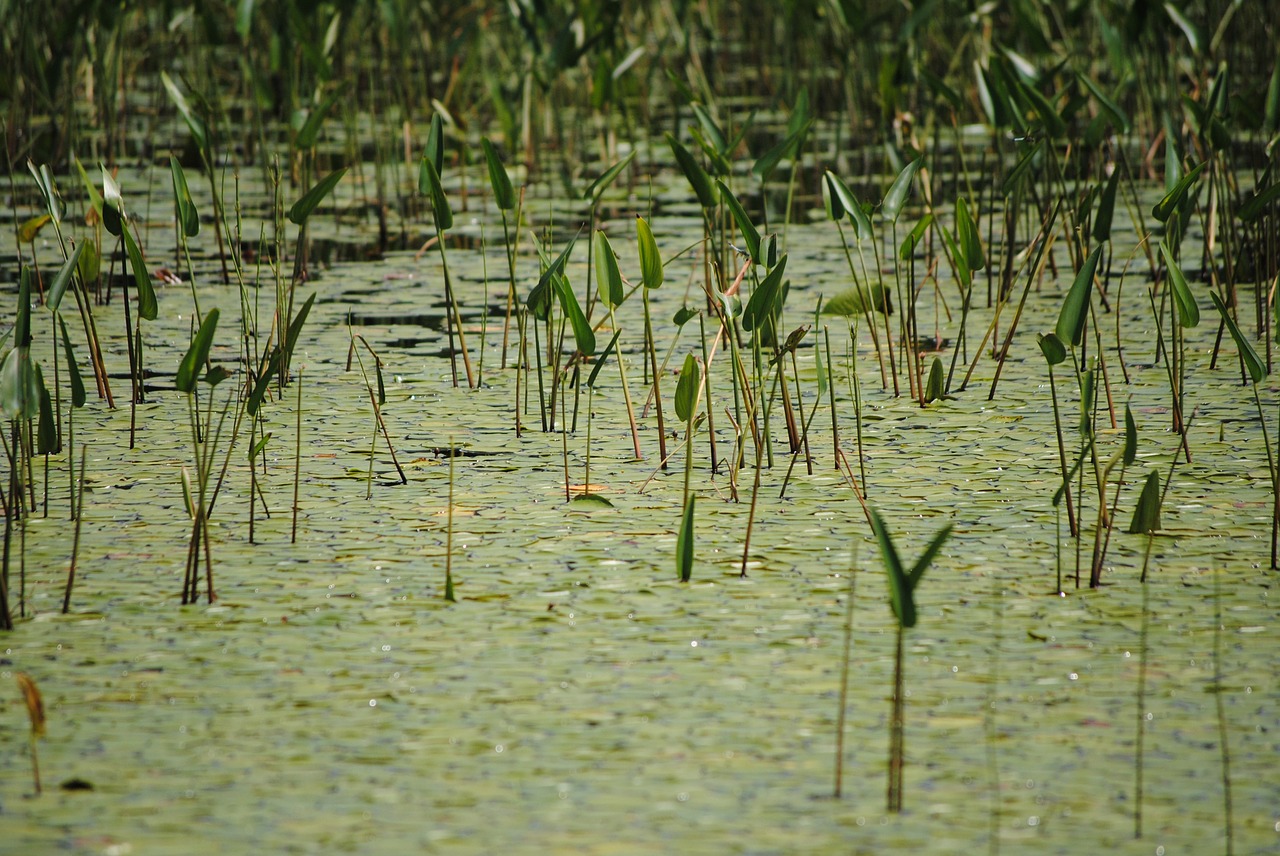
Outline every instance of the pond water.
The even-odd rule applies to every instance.
[[[884,810],[895,623],[877,550],[853,491],[834,466],[826,400],[811,425],[812,474],[798,464],[781,499],[786,456],[763,474],[746,578],[738,576],[750,504],[748,467],[735,504],[725,472],[711,473],[704,425],[695,445],[696,559],[690,584],[676,579],[684,452],[659,473],[656,414],[639,415],[643,461],[635,461],[619,375],[607,365],[568,437],[539,430],[532,373],[519,390],[535,402],[515,434],[516,370],[499,368],[506,282],[499,217],[474,196],[448,254],[474,362],[485,330],[482,388],[452,385],[438,254],[403,251],[354,262],[374,227],[359,218],[360,186],[349,178],[312,232],[338,248],[298,293],[318,295],[293,361],[299,379],[263,410],[268,442],[255,537],[249,544],[247,442],[241,438],[211,520],[217,602],[178,606],[189,531],[179,472],[191,463],[186,404],[171,380],[189,339],[193,299],[186,286],[162,286],[159,319],[142,324],[152,387],[132,450],[121,301],[95,308],[120,408],[94,400],[75,415],[77,442],[90,444],[78,576],[69,615],[59,613],[72,542],[65,454],[49,460],[48,512],[25,525],[26,618],[0,641],[0,678],[26,671],[41,686],[49,729],[38,748],[47,791],[31,797],[25,710],[12,688],[0,692],[4,853],[178,853],[201,843],[222,852],[865,853],[903,852],[1200,853],[1224,851],[1224,779],[1217,702],[1223,702],[1236,852],[1271,852],[1280,846],[1277,758],[1280,657],[1269,566],[1270,486],[1260,424],[1232,357],[1210,369],[1216,326],[1203,284],[1195,283],[1206,320],[1187,334],[1191,462],[1177,465],[1154,542],[1148,590],[1137,583],[1147,538],[1123,533],[1148,469],[1167,473],[1174,451],[1166,368],[1155,360],[1153,323],[1136,262],[1120,309],[1129,383],[1116,372],[1112,315],[1103,322],[1117,413],[1130,401],[1140,432],[1138,463],[1127,471],[1101,589],[1054,588],[1059,559],[1073,580],[1077,552],[1051,502],[1060,479],[1047,371],[1033,334],[1051,330],[1072,274],[1065,256],[1032,292],[993,400],[986,397],[997,364],[982,356],[967,389],[926,408],[882,390],[869,335],[858,336],[867,494],[911,561],[945,522],[956,527],[918,589],[920,621],[907,635],[905,812]],[[633,213],[649,213],[665,259],[696,241],[702,226],[677,180],[609,194],[615,215],[604,223],[626,276],[639,280]],[[788,328],[811,322],[816,303],[850,284],[838,232],[815,211],[788,227]],[[529,232],[549,233],[557,253],[583,216],[576,202],[532,198],[522,233],[518,284],[522,299],[538,276]],[[218,279],[206,229],[195,250],[200,307],[223,310],[213,360],[234,364],[240,297]],[[677,332],[671,316],[684,303],[700,306],[701,260],[693,253],[671,260],[653,305],[660,358]],[[383,416],[408,482],[401,485],[348,349],[354,331],[380,353],[387,379]],[[1134,841],[1136,698],[1144,595],[1149,616],[1143,839]],[[844,621],[852,574],[854,603],[843,797],[831,798]],[[841,448],[856,462],[845,322],[829,317]],[[164,192],[139,219],[150,266],[184,270],[175,257]],[[643,400],[642,317],[637,293],[617,313],[633,400]],[[587,514],[565,503],[565,448],[571,483],[582,485],[591,402],[591,485],[613,505]],[[729,377],[722,358],[712,383],[720,456],[732,447]],[[167,164],[121,174],[126,200],[167,184]],[[451,566],[459,601],[444,601],[450,446],[455,445]],[[805,409],[815,401],[814,333],[796,353]],[[302,397],[298,541],[290,540],[298,388]],[[1068,427],[1079,417],[1074,385],[1062,370],[1057,381]],[[585,232],[567,270],[580,295],[587,279]],[[47,313],[37,309],[36,353],[51,366]],[[970,321],[970,359],[992,312],[979,304]],[[697,343],[695,321],[680,331],[671,368]],[[1107,456],[1123,442],[1104,416],[1099,439]],[[15,250],[7,228],[2,249],[11,301]],[[264,271],[260,318],[270,318],[273,276]],[[51,236],[41,233],[41,265],[57,266]],[[921,328],[933,328],[933,294],[921,296]],[[1132,250],[1133,230],[1117,238],[1117,261]],[[956,311],[956,286],[941,274],[941,292]],[[1085,577],[1095,509],[1086,508]],[[671,432],[673,374],[663,388]],[[771,426],[779,451],[786,437],[777,413]],[[1273,414],[1276,390],[1268,378],[1262,397]],[[245,210],[263,210],[249,188]]]

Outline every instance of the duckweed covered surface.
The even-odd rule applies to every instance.
[[[129,412],[93,401],[75,416],[78,436],[91,443],[79,575],[70,616],[58,614],[71,545],[65,458],[50,460],[48,516],[28,520],[25,567],[29,619],[3,640],[2,678],[27,671],[43,689],[50,725],[39,752],[47,793],[31,798],[25,712],[15,692],[0,693],[4,851],[13,853],[340,852],[814,853],[971,852],[998,844],[1008,852],[1222,852],[1223,782],[1215,693],[1225,700],[1237,852],[1266,852],[1280,845],[1276,776],[1280,668],[1269,562],[1270,488],[1260,426],[1231,358],[1209,368],[1215,325],[1188,330],[1192,463],[1177,466],[1152,556],[1144,839],[1132,840],[1143,536],[1114,535],[1102,590],[1054,594],[1058,525],[1051,498],[1060,481],[1046,373],[1033,333],[1052,329],[1070,270],[1032,295],[994,401],[985,398],[995,362],[984,356],[967,391],[925,409],[882,392],[866,331],[859,337],[868,493],[912,556],[945,521],[957,527],[918,592],[922,618],[908,637],[905,813],[883,810],[894,629],[879,559],[852,490],[833,468],[827,405],[812,422],[813,475],[800,463],[780,500],[785,457],[764,474],[746,579],[738,576],[749,503],[731,503],[725,475],[711,476],[704,429],[696,447],[697,557],[691,585],[675,581],[683,454],[644,487],[658,462],[654,413],[641,419],[645,461],[635,462],[616,371],[603,371],[593,396],[591,483],[614,507],[584,514],[566,505],[561,434],[539,432],[535,404],[514,434],[515,370],[499,370],[505,266],[490,222],[488,255],[450,248],[471,347],[478,346],[486,269],[490,279],[483,389],[454,389],[449,378],[438,256],[395,252],[378,261],[316,264],[316,305],[295,358],[303,400],[299,542],[289,544],[296,386],[264,409],[269,441],[263,488],[271,514],[248,544],[248,481],[242,439],[213,516],[216,603],[178,607],[188,529],[178,472],[190,463],[185,405],[170,380],[189,337],[191,301],[185,286],[163,288],[160,320],[142,325],[154,391],[139,409],[139,447],[128,449]],[[1122,309],[1130,385],[1113,376],[1118,409],[1130,398],[1142,437],[1118,512],[1127,521],[1148,468],[1166,473],[1174,449],[1164,365],[1155,363],[1145,286],[1132,274]],[[833,226],[791,226],[790,326],[808,322],[818,298],[848,285]],[[386,419],[409,484],[399,485],[358,370],[345,368],[351,329],[380,351],[387,376]],[[852,571],[856,584],[844,798],[830,798],[844,615]],[[702,265],[689,256],[671,263],[655,301],[660,351],[676,332],[669,321]],[[842,447],[853,462],[854,413],[845,381],[847,329],[831,324]],[[223,307],[214,361],[235,362],[235,290],[201,284],[201,305]],[[449,445],[459,445],[453,510],[456,605],[443,601]],[[654,226],[666,257],[694,239],[674,190]],[[633,396],[641,386],[639,295],[619,311]],[[639,275],[629,215],[607,224],[625,273]],[[567,438],[570,482],[583,481],[586,390],[576,433]],[[730,446],[727,379],[712,386],[722,456]],[[807,408],[814,399],[813,333],[797,355]],[[119,302],[99,309],[100,329],[110,337],[123,326]],[[154,222],[147,252],[167,259],[170,234]],[[1061,523],[1063,573],[1074,578],[1075,548]],[[580,293],[585,282],[585,241],[569,272]],[[682,331],[672,367],[695,342],[693,323]],[[114,338],[107,364],[125,366],[123,338]],[[986,329],[988,310],[977,308],[969,331]],[[522,293],[537,265],[522,254]],[[1102,444],[1119,449],[1119,432],[1104,429]]]

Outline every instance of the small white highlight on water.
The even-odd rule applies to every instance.
[[[369,704],[370,708],[378,706],[377,705],[377,703],[376,699],[370,699]]]

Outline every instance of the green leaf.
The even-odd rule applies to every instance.
[[[1090,298],[1095,273],[1103,247],[1098,244],[1087,258],[1076,277],[1061,310],[1055,330],[1057,337],[1065,343],[1069,342],[1073,346],[1080,346],[1089,310]]]
[[[1180,325],[1185,328],[1193,328],[1198,325],[1200,318],[1197,304],[1183,273],[1181,269],[1164,242],[1160,242],[1160,250],[1165,261],[1178,318]]]
[[[1137,449],[1137,426],[1130,407],[1126,402],[1125,413],[1125,437],[1122,460],[1125,466],[1132,465],[1136,459]]]
[[[871,526],[876,537],[884,566],[889,578],[889,586],[892,611],[903,628],[913,627],[917,620],[912,588],[891,537],[877,511],[870,509]]]
[[[192,199],[183,169],[177,158],[171,155],[170,161],[172,182],[175,200],[175,216],[182,234],[189,238],[197,236],[200,229],[200,222],[197,210]]]
[[[86,392],[81,373],[75,358],[74,349],[70,341],[65,320],[59,315],[58,320],[61,328],[62,340],[67,367],[69,382],[71,389],[71,399],[73,408],[82,408],[86,402]]]
[[[1237,216],[1246,223],[1251,223],[1257,220],[1276,199],[1280,197],[1280,181],[1276,181],[1253,196],[1243,205],[1238,209]]]
[[[1186,17],[1179,8],[1171,2],[1164,2],[1164,8],[1167,14],[1177,27],[1183,31],[1193,52],[1198,55],[1203,52],[1205,37],[1201,28]]]
[[[125,217],[122,195],[118,184],[105,167],[100,165],[103,182],[103,202],[102,213],[103,223],[108,232],[115,237],[120,237],[123,230],[123,225]]]
[[[664,268],[656,242],[651,229],[646,220],[637,215],[637,236],[643,286],[647,289],[655,289],[661,286],[664,280]]]
[[[1101,242],[1109,241],[1111,237],[1116,195],[1120,171],[1117,166],[1108,179],[1100,199],[1098,210],[1093,223],[1092,235],[1095,240]]]
[[[752,222],[737,198],[727,186],[721,181],[717,180],[716,184],[723,200],[730,211],[742,235],[752,262],[756,264],[762,263],[760,234]]]
[[[1198,178],[1209,162],[1205,160],[1199,164],[1179,179],[1159,202],[1152,208],[1152,215],[1160,222],[1167,222],[1170,217],[1186,195],[1189,188]]]
[[[596,200],[611,183],[615,180],[634,158],[638,150],[633,148],[626,157],[611,166],[594,181],[583,194],[584,199]]]
[[[36,453],[42,455],[56,454],[61,448],[58,426],[53,410],[52,401],[44,381],[39,363],[31,362],[38,403],[38,412]]]
[[[696,102],[691,105],[705,138],[709,141],[716,151],[722,155],[727,155],[727,142],[723,132],[711,116],[709,112],[702,104]]]
[[[881,213],[888,220],[896,222],[904,205],[910,196],[913,180],[923,164],[922,159],[918,158],[905,166],[895,179],[886,195],[882,204]]]
[[[132,230],[126,226],[122,232],[127,254],[134,277],[138,298],[138,312],[140,317],[145,320],[155,320],[158,316],[158,306],[156,296],[139,247],[132,234]]]
[[[1053,332],[1046,335],[1038,334],[1037,341],[1047,362],[1050,367],[1064,362],[1067,356],[1067,351],[1061,339]]]
[[[309,149],[315,146],[325,118],[332,107],[339,99],[339,93],[333,93],[320,104],[306,113],[306,117],[298,131],[296,139],[296,146],[300,149]]]
[[[626,297],[616,256],[603,230],[597,230],[595,246],[595,265],[598,293],[605,306],[611,310],[619,306]]]
[[[185,97],[167,73],[163,69],[160,73],[163,86],[188,127],[200,150],[207,153],[209,146],[209,136],[207,127],[204,121],[193,113]]]
[[[848,317],[866,315],[870,310],[884,314],[892,314],[893,309],[890,291],[881,284],[876,283],[868,287],[853,287],[839,292],[823,305],[822,314]]]
[[[753,166],[751,172],[763,183],[767,182],[772,174],[783,159],[794,158],[814,120],[808,119],[803,125],[793,132],[758,159]]]
[[[957,200],[956,211],[956,223],[958,244],[963,252],[968,267],[971,272],[985,269],[987,263],[982,247],[978,225],[969,208],[967,201],[963,196]]]
[[[754,290],[743,311],[742,324],[744,330],[751,331],[762,325],[772,315],[777,297],[782,285],[783,274],[785,270],[788,256],[784,254],[758,287]]]
[[[909,261],[914,254],[916,247],[933,221],[933,215],[925,214],[913,227],[903,240],[899,249],[899,259],[903,261]]]
[[[333,189],[347,172],[347,167],[343,167],[331,173],[315,185],[300,199],[291,208],[288,213],[288,219],[296,225],[302,226],[314,210],[320,203]]]
[[[950,534],[953,528],[952,524],[947,524],[937,533],[926,548],[924,552],[907,575],[912,591],[916,589],[925,572],[931,564]]]
[[[700,366],[691,352],[687,355],[678,380],[675,398],[675,406],[678,419],[683,422],[690,423],[695,412],[701,378]]]
[[[265,369],[257,378],[253,388],[246,401],[246,411],[251,416],[256,416],[268,390],[272,379],[280,367],[280,354],[278,345],[272,352],[265,364]]]
[[[842,179],[829,170],[824,173],[824,184],[827,190],[825,197],[828,203],[827,212],[829,217],[834,220],[848,215],[854,230],[855,237],[859,242],[864,238],[870,236],[872,231],[871,221],[865,209]]]
[[[687,306],[683,306],[673,314],[673,323],[679,328],[683,327],[686,323],[699,315],[699,310]]]
[[[701,207],[705,209],[715,208],[717,202],[715,190],[707,173],[688,150],[668,132],[666,137],[678,164],[693,189]]]
[[[482,138],[481,142],[486,158],[490,182],[496,205],[499,209],[505,211],[512,210],[516,203],[516,195],[510,178],[493,144],[486,138]]]
[[[605,497],[599,494],[587,492],[579,495],[573,498],[569,503],[570,510],[575,511],[587,512],[612,508],[614,507],[613,503]]]
[[[1149,473],[1138,501],[1132,521],[1127,531],[1130,534],[1147,534],[1159,530],[1161,526],[1160,514],[1161,510],[1161,485],[1158,471],[1153,470]]]
[[[1266,92],[1262,130],[1263,134],[1269,136],[1275,135],[1280,129],[1280,52],[1277,56]]]
[[[1077,78],[1098,103],[1102,110],[1110,119],[1112,123],[1121,134],[1127,134],[1132,130],[1128,117],[1115,101],[1108,97],[1094,81],[1086,75],[1077,72]]]
[[[1021,95],[1029,102],[1039,118],[1044,129],[1050,139],[1061,139],[1067,135],[1067,126],[1061,116],[1046,97],[1033,85],[1025,82],[1019,77],[1015,77]]]
[[[294,350],[299,339],[302,328],[308,316],[316,297],[316,293],[312,293],[293,318],[289,325],[288,332],[288,340],[285,347],[283,365],[287,365],[291,363]]]
[[[1245,338],[1225,304],[1216,292],[1211,291],[1210,296],[1237,346],[1239,352],[1252,381],[1255,385],[1261,382],[1266,374],[1265,365],[1249,341]]]
[[[423,157],[434,169],[437,177],[443,176],[444,156],[443,122],[440,112],[435,112],[432,116],[429,128]],[[425,195],[429,190],[422,188],[420,183],[420,189]]]
[[[542,273],[538,282],[531,291],[526,301],[526,306],[538,320],[546,321],[550,310],[553,290],[552,281],[560,274],[578,238],[575,236],[546,270]]]
[[[19,226],[17,236],[19,243],[32,243],[36,238],[45,225],[52,221],[52,216],[46,213],[28,219]]]
[[[690,495],[686,502],[677,539],[677,566],[680,582],[689,582],[691,578],[694,556],[694,527],[696,495]]]
[[[944,228],[940,232],[947,247],[954,264],[956,277],[960,282],[962,294],[967,294],[972,284],[972,273],[969,269],[964,253],[956,239]],[[910,255],[905,255],[902,260],[909,260]]]
[[[941,359],[935,356],[931,365],[925,388],[925,401],[930,402],[941,400],[944,396],[944,368]]]
[[[594,388],[595,382],[600,372],[603,368],[608,358],[615,348],[620,335],[621,329],[615,331],[607,346],[595,360],[595,363],[587,380],[587,384],[588,388]]]
[[[187,351],[179,365],[175,382],[176,387],[180,392],[191,393],[195,390],[201,371],[207,362],[220,311],[215,307],[207,313],[191,342]]]
[[[252,465],[271,439],[274,433],[270,432],[266,432],[250,449],[248,453],[248,460]]]
[[[46,297],[46,304],[50,311],[57,312],[61,301],[72,280],[72,276],[77,270],[85,248],[88,244],[83,241],[78,244],[69,258],[65,261],[47,290]]]
[[[61,223],[63,214],[53,177],[47,164],[42,164],[38,169],[33,162],[28,159],[27,166],[39,189],[47,211],[51,219],[57,223]]]
[[[1001,194],[1006,197],[1012,196],[1020,184],[1031,170],[1040,154],[1045,144],[1042,138],[1025,152],[1014,167],[1005,177],[1001,185]]]
[[[574,333],[576,348],[585,356],[591,356],[595,351],[595,337],[591,326],[584,315],[567,279],[558,274],[551,278],[552,287],[558,297],[563,313],[569,321]]]

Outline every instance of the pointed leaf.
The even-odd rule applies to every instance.
[[[101,172],[103,179],[103,206],[102,211],[103,223],[110,234],[120,238],[125,218],[122,195],[118,184],[105,167],[100,165]]]
[[[621,331],[620,329],[615,331],[611,339],[605,349],[595,359],[595,363],[587,380],[587,384],[588,388],[594,388],[595,382],[600,372],[606,363],[608,358],[616,346]]]
[[[680,582],[689,582],[691,578],[694,556],[694,528],[696,495],[690,494],[688,498],[682,516],[681,523],[677,539],[677,568]]]
[[[1082,340],[1088,313],[1094,277],[1103,246],[1098,244],[1087,258],[1076,277],[1061,310],[1055,330],[1057,336],[1064,344],[1069,342],[1072,346],[1079,346]]]
[[[1252,381],[1255,385],[1261,382],[1266,374],[1265,365],[1249,341],[1245,338],[1224,302],[1216,293],[1211,291],[1210,296],[1237,346]]]
[[[1152,215],[1162,223],[1167,221],[1184,198],[1189,188],[1197,179],[1208,163],[1207,159],[1199,164],[1179,179],[1160,201],[1152,208]]]
[[[1110,119],[1112,123],[1121,134],[1128,134],[1131,129],[1128,117],[1115,101],[1108,97],[1094,81],[1086,75],[1077,72],[1077,78],[1087,89]]]
[[[1092,236],[1096,241],[1103,242],[1110,241],[1114,214],[1116,195],[1120,173],[1119,168],[1115,168],[1108,179],[1100,199],[1098,210],[1093,223]]]
[[[493,144],[486,138],[481,138],[482,145],[486,159],[491,186],[496,206],[501,210],[505,211],[512,210],[516,203],[516,195],[510,178]]]
[[[1050,367],[1064,362],[1067,356],[1067,351],[1061,339],[1053,332],[1046,335],[1037,334],[1038,343],[1047,362]]]
[[[175,382],[176,387],[180,392],[190,393],[194,392],[201,372],[207,362],[220,311],[215,307],[208,312],[192,340],[187,351],[179,365]]]
[[[675,400],[675,406],[678,419],[683,422],[689,423],[694,415],[701,378],[700,366],[691,352],[686,357],[677,385]]]
[[[788,256],[784,254],[775,266],[753,292],[743,312],[742,325],[744,330],[751,331],[761,326],[772,314],[781,287]]]
[[[720,192],[722,199],[730,211],[743,237],[747,250],[752,262],[756,264],[762,263],[760,234],[752,222],[737,198],[722,181],[717,180],[716,185]]]
[[[583,194],[583,198],[594,200],[598,198],[608,186],[612,184],[615,180],[634,158],[638,150],[633,148],[624,158],[610,167],[591,184]]]
[[[158,316],[158,306],[154,289],[139,247],[132,234],[132,230],[126,225],[122,232],[136,287],[138,302],[138,313],[143,320],[155,320]]]
[[[932,362],[925,389],[925,402],[931,402],[941,400],[944,396],[944,369],[941,359],[935,356]]]
[[[572,239],[559,255],[543,273],[526,300],[526,306],[538,320],[546,320],[550,309],[553,290],[552,283],[554,278],[560,275],[569,256],[573,249],[577,239],[577,235]]]
[[[690,105],[698,120],[703,134],[717,152],[723,155],[727,155],[727,142],[723,132],[707,110],[702,104],[696,102]]]
[[[163,85],[180,114],[187,125],[200,150],[207,151],[209,144],[208,130],[204,121],[193,113],[185,97],[167,73],[162,70],[160,74]]]
[[[669,133],[666,137],[678,164],[693,189],[701,207],[705,209],[715,208],[717,202],[715,190],[707,173],[688,150]]]
[[[437,111],[432,116],[429,127],[423,156],[434,169],[437,177],[443,176],[444,158],[443,122],[441,114]],[[421,188],[425,194],[430,191]]]
[[[979,229],[975,219],[970,210],[967,201],[963,196],[957,200],[956,213],[956,222],[958,243],[963,253],[968,267],[971,272],[983,270],[986,266],[986,261],[981,242]]]
[[[1045,144],[1042,138],[1025,152],[1014,167],[1006,176],[1001,185],[1001,194],[1006,197],[1012,196],[1020,184],[1031,170],[1040,154]]]
[[[1125,466],[1132,465],[1136,459],[1137,449],[1137,426],[1130,407],[1126,402],[1125,413],[1125,437],[1122,460]]]
[[[558,298],[563,313],[570,322],[578,351],[585,356],[592,356],[595,351],[595,341],[594,332],[582,311],[568,280],[561,275],[557,274],[551,278],[552,287]]]
[[[78,244],[69,258],[65,261],[46,292],[46,305],[52,312],[57,312],[61,301],[72,280],[72,276],[77,270],[85,248],[88,244],[83,241]]]
[[[917,587],[923,575],[931,564],[950,534],[953,528],[952,524],[946,524],[933,538],[913,567],[907,574],[908,581],[913,592]]]
[[[913,227],[903,240],[899,249],[899,259],[903,261],[909,261],[914,254],[916,247],[933,221],[933,215],[925,214]]]
[[[73,408],[82,408],[86,402],[86,394],[82,376],[75,358],[74,349],[70,341],[65,320],[59,315],[58,319],[61,329],[61,335],[71,391],[71,399]]]
[[[1198,325],[1200,317],[1197,304],[1183,273],[1180,267],[1168,249],[1165,242],[1161,242],[1160,249],[1165,261],[1178,318],[1180,325],[1185,328],[1193,328]]]
[[[170,161],[172,182],[175,200],[175,215],[182,234],[189,238],[197,236],[200,229],[200,222],[197,210],[192,199],[183,169],[177,158],[171,155]]]
[[[661,286],[664,280],[664,268],[656,242],[649,224],[637,214],[637,236],[643,286],[647,289],[655,289]]]
[[[1237,216],[1246,223],[1255,222],[1276,199],[1280,197],[1280,181],[1277,181],[1247,200],[1237,211]]]
[[[1138,501],[1132,521],[1127,531],[1130,534],[1148,534],[1161,529],[1161,485],[1158,471],[1153,470],[1149,473]]]
[[[881,208],[881,212],[885,219],[896,222],[903,207],[910,196],[913,180],[923,164],[922,159],[918,158],[905,166],[895,179],[886,195]]]
[[[601,300],[608,309],[614,309],[620,305],[626,297],[616,256],[603,230],[597,230],[595,246],[595,268],[598,292]]]
[[[320,203],[333,189],[343,177],[347,171],[347,167],[342,167],[327,176],[310,189],[307,193],[292,206],[288,213],[289,220],[299,226],[304,225],[309,216]]]
[[[893,613],[898,619],[900,626],[904,628],[912,627],[917,623],[912,588],[890,535],[877,511],[871,508],[870,515],[872,528],[877,540],[883,564],[888,575],[891,606]]]

